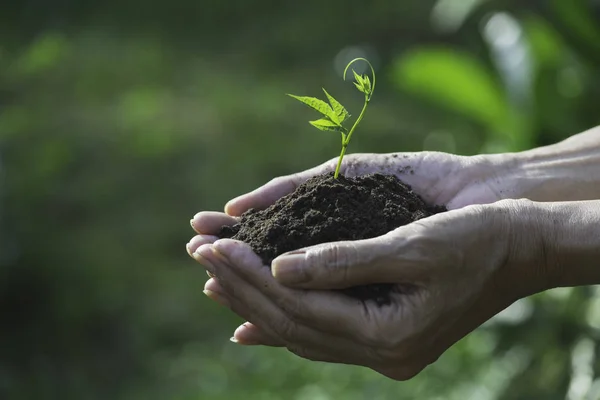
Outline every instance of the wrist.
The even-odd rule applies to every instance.
[[[504,200],[491,205],[493,211],[499,216],[507,217],[507,228],[503,231],[507,238],[505,242],[507,247],[505,261],[499,271],[499,280],[502,290],[513,295],[516,299],[557,287],[567,287],[600,284],[600,201],[556,202],[543,203],[526,200]]]
[[[500,250],[502,257],[497,269],[494,281],[494,286],[500,298],[507,299],[511,302],[543,291],[555,286],[553,281],[554,273],[549,266],[548,260],[552,257],[549,253],[549,243],[551,237],[545,230],[545,222],[548,218],[548,213],[543,203],[538,203],[524,199],[515,200],[507,199],[485,206],[488,213],[487,219],[496,222],[489,225],[497,227],[494,234],[494,247]]]
[[[597,139],[599,130],[594,130],[581,135],[577,135],[557,144],[521,152],[502,155],[507,167],[507,181],[515,188],[511,191],[510,187],[505,187],[506,192],[513,198],[525,198],[536,201],[543,202],[572,201],[592,200],[600,198],[600,152]]]
[[[503,227],[497,240],[505,245],[505,256],[502,264],[498,271],[498,287],[508,296],[515,300],[555,287],[555,281],[556,269],[551,266],[553,258],[553,238],[554,230],[549,230],[547,225],[551,225],[552,220],[547,205],[525,199],[517,200],[503,200],[490,205],[491,211],[495,217],[504,221]]]
[[[544,241],[547,246],[547,271],[551,287],[569,287],[600,284],[600,200],[589,201],[550,203],[544,206],[547,210],[548,217],[544,220]]]

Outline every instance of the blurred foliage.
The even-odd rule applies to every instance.
[[[362,399],[367,398],[438,399],[599,399],[600,298],[595,288],[553,290],[516,303],[453,347],[440,360],[410,382],[393,382],[363,368],[307,362],[277,349],[235,347],[227,341],[240,320],[203,297],[204,272],[185,254],[184,245],[193,234],[186,221],[198,210],[220,209],[225,201],[278,175],[305,169],[336,156],[338,141],[310,129],[294,104],[283,96],[287,92],[317,95],[323,85],[354,110],[362,100],[339,76],[348,59],[367,55],[379,71],[378,95],[350,152],[376,152],[436,150],[466,154],[518,150],[551,143],[600,123],[597,104],[600,96],[600,30],[598,1],[453,0],[345,2],[202,1],[174,0],[170,2],[27,0],[4,5],[0,18],[0,311],[0,399]]]

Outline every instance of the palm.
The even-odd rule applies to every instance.
[[[441,153],[419,153],[375,154],[358,154],[347,156],[343,161],[341,173],[347,176],[355,176],[373,173],[393,174],[410,186],[430,204],[446,205],[448,209],[457,209],[473,204],[491,203],[501,199],[505,195],[498,184],[498,178],[503,172],[493,165],[487,157],[464,157]],[[295,190],[298,186],[311,177],[323,173],[333,172],[337,162],[336,158],[322,165],[300,173],[278,178],[255,190],[230,201],[225,208],[226,213],[204,212],[197,214],[192,221],[192,225],[198,234],[188,243],[187,251],[203,264],[209,255],[214,258],[210,245],[219,239],[216,235],[222,225],[236,224],[238,216],[250,208],[262,209],[271,205],[279,199]],[[273,345],[285,345],[285,341],[275,335],[269,335],[256,326],[250,324],[236,333],[236,337],[243,342],[252,341],[246,337],[252,331],[261,338],[256,341]],[[261,262],[249,247],[239,247],[239,258],[231,265],[244,266],[243,271],[252,270],[246,267],[254,261],[258,270],[264,271],[260,266]],[[226,292],[216,279],[210,279],[204,287],[210,292]],[[244,312],[236,311],[244,318],[251,320]],[[269,273],[266,279],[273,279]],[[282,287],[275,284],[268,287]],[[262,291],[266,286],[260,285]]]
[[[429,203],[446,205],[450,210],[473,204],[482,204],[494,202],[503,198],[496,179],[500,171],[494,171],[490,163],[481,158],[475,157],[463,157],[445,153],[429,152],[422,153],[390,154],[357,154],[348,157],[344,171],[346,175],[353,176],[371,173],[393,174],[410,186]]]
[[[491,203],[501,199],[511,197],[510,189],[501,190],[499,177],[503,172],[487,158],[479,156],[473,157],[465,157],[436,152],[421,152],[419,153],[370,154],[355,154],[347,156],[342,164],[341,173],[349,177],[373,173],[393,174],[410,186],[429,203],[443,205],[450,209],[457,209],[468,205]],[[250,193],[241,196],[229,202],[224,209],[231,216],[238,216],[250,208],[263,209],[273,204],[280,198],[290,193],[306,180],[318,174],[334,172],[337,162],[337,157],[321,165],[299,173],[277,178]]]

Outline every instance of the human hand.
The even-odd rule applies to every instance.
[[[234,336],[240,343],[284,346],[297,355],[313,360],[362,365],[396,380],[409,379],[438,358],[447,348],[517,299],[549,287],[542,257],[546,249],[535,227],[537,219],[546,217],[535,202],[510,200],[487,205],[470,206],[425,218],[373,239],[322,244],[280,256],[273,263],[273,275],[247,245],[238,241],[224,239],[200,246],[192,255],[218,279],[209,279],[205,288],[220,295],[216,299],[250,322],[237,329]],[[328,289],[346,288],[371,283],[392,283],[406,285],[413,290],[391,294],[391,305],[379,306],[372,301],[363,302]]]
[[[358,154],[347,155],[341,169],[342,174],[349,177],[373,173],[393,174],[410,186],[429,204],[445,205],[450,210],[460,208],[467,205],[491,203],[504,198],[519,198],[520,188],[514,182],[513,178],[505,179],[505,177],[514,176],[514,163],[511,155],[490,155],[467,157],[437,152],[418,152],[420,153]],[[313,176],[334,171],[338,160],[336,157],[318,166],[302,172],[276,178],[253,191],[238,197],[228,202],[225,207],[225,213],[215,212],[200,212],[190,221],[193,229],[198,233],[186,246],[190,256],[202,245],[212,243],[218,239],[216,235],[223,225],[233,225],[238,222],[238,217],[250,208],[263,209],[273,204],[280,198],[292,192],[301,184]]]
[[[502,199],[520,197],[521,189],[514,184],[515,161],[512,154],[483,155],[475,156],[461,156],[438,152],[419,152],[415,153],[369,154],[355,154],[347,155],[341,168],[341,174],[350,177],[376,173],[395,175],[402,181],[407,184],[427,202],[431,204],[443,204],[449,209],[461,208],[466,205],[490,203]],[[264,209],[273,204],[280,198],[292,192],[301,184],[313,176],[334,171],[338,161],[337,157],[318,166],[302,172],[276,178],[251,192],[235,198],[225,205],[226,214],[237,217],[250,208]]]
[[[501,180],[504,172],[510,169],[510,164],[492,156],[462,157],[441,153],[401,153],[394,155],[354,155],[347,158],[342,171],[343,175],[352,176],[378,172],[397,175],[402,180],[407,183],[429,203],[446,204],[449,209],[455,209],[471,204],[494,202],[511,193],[510,184]],[[219,239],[214,235],[222,225],[234,224],[237,220],[233,216],[239,215],[249,208],[266,208],[282,196],[291,192],[301,183],[312,176],[334,170],[336,159],[305,172],[285,177],[277,178],[257,190],[229,202],[226,207],[227,214],[200,212],[192,221],[192,225],[199,234],[188,245],[188,253],[197,255],[202,263],[210,263],[200,255],[211,249],[210,254],[221,244],[231,241],[219,241],[212,249],[209,245]],[[251,324],[244,324],[236,332],[235,336],[239,342],[248,344],[252,342],[276,345],[286,345],[285,341],[272,332]],[[231,300],[217,280],[211,278],[206,285],[207,294],[212,298],[224,304],[231,304]],[[245,249],[252,254],[251,250]]]

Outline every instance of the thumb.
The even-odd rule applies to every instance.
[[[272,274],[281,283],[285,285],[309,289],[340,289],[372,283],[390,283],[397,282],[399,277],[399,271],[391,253],[393,248],[391,235],[385,235],[377,238],[355,241],[345,241],[326,243],[287,253],[280,256],[272,261]]]
[[[329,161],[320,165],[304,171],[285,176],[281,176],[273,179],[264,185],[250,192],[237,197],[229,201],[225,206],[225,213],[231,216],[239,216],[250,208],[265,209],[282,197],[294,191],[300,185],[310,178],[323,173],[331,171],[335,168],[336,163],[335,158]]]

